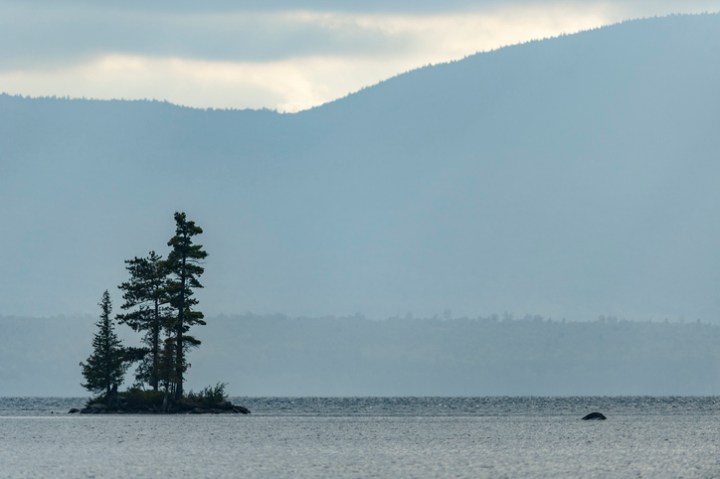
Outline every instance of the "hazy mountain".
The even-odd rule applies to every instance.
[[[650,19],[479,54],[454,63],[416,70],[313,110],[287,116],[265,111],[199,111],[157,102],[90,101],[0,96],[0,314],[33,316],[82,313],[96,315],[99,296],[125,279],[123,260],[155,250],[164,254],[173,229],[172,212],[182,209],[206,230],[202,242],[209,254],[200,305],[209,313],[363,314],[381,318],[396,314],[433,315],[446,309],[467,316],[508,311],[588,320],[607,313],[632,318],[686,317],[714,321],[720,312],[720,167],[718,141],[720,118],[720,15],[703,15]]]

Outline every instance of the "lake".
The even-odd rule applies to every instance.
[[[51,398],[0,398],[0,478],[72,477],[95,478],[156,477],[195,478],[426,477],[491,478],[628,478],[720,478],[720,402],[718,398],[651,397],[621,398],[237,398],[233,401],[251,408],[252,415],[188,415],[166,416],[121,415],[67,415],[69,408],[83,405],[83,399]],[[582,416],[597,409],[609,416],[607,421],[581,421]]]

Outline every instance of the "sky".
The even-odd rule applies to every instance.
[[[601,1],[493,0],[477,1],[367,0],[350,3],[326,0],[298,1],[282,0],[222,1],[159,0],[145,3],[138,0],[0,0],[0,92],[22,95],[104,99],[155,99],[198,108],[267,108],[284,112],[295,112],[321,105],[393,76],[422,66],[460,59],[471,54],[521,42],[585,30],[630,19],[681,13],[720,12],[720,0],[609,0]]]

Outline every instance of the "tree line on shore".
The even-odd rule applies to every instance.
[[[188,351],[201,345],[201,341],[190,334],[192,327],[205,324],[203,313],[197,309],[198,301],[193,291],[203,287],[199,280],[204,271],[202,264],[208,253],[193,240],[204,231],[188,218],[184,212],[175,212],[175,223],[175,233],[166,244],[171,248],[166,258],[151,250],[146,257],[136,257],[125,261],[129,279],[118,286],[123,297],[122,313],[112,317],[112,304],[109,292],[105,290],[99,304],[101,311],[92,343],[92,352],[86,361],[80,363],[84,380],[83,387],[99,395],[93,403],[114,408],[122,407],[128,400],[158,406],[161,400],[160,411],[166,412],[174,410],[189,401],[206,406],[227,403],[223,383],[207,388],[199,394],[185,394],[184,387],[185,374],[190,365],[187,359]],[[125,347],[115,331],[116,324],[126,325],[141,336],[141,347]],[[128,369],[133,364],[137,364],[134,387],[120,395],[118,390]]]

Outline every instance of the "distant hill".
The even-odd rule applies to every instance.
[[[181,209],[206,230],[202,241],[209,253],[200,304],[207,313],[365,314],[379,319],[408,312],[427,317],[450,308],[456,316],[511,312],[588,320],[607,313],[634,319],[688,318],[714,322],[720,315],[720,167],[718,141],[720,119],[720,15],[696,15],[634,21],[569,36],[515,46],[408,73],[321,107],[288,116],[265,111],[192,110],[158,102],[101,101],[0,97],[0,315],[95,314],[100,294],[125,280],[123,260],[155,250],[163,254],[173,228],[172,213]]]
[[[696,323],[632,322],[609,318],[588,322],[553,321],[539,317],[512,319],[508,317],[425,319],[397,318],[373,322],[360,317],[332,318],[291,318],[278,315],[260,316],[247,315],[210,317],[207,325],[195,331],[204,344],[189,355],[192,366],[187,373],[188,387],[196,391],[220,381],[227,381],[230,394],[250,396],[466,396],[531,395],[536,396],[601,395],[717,395],[720,391],[720,326]],[[80,386],[82,379],[78,363],[90,354],[94,318],[36,318],[0,317],[0,396],[89,396]],[[126,375],[126,385],[133,384],[132,370]],[[119,332],[127,337],[129,328],[119,328]]]

